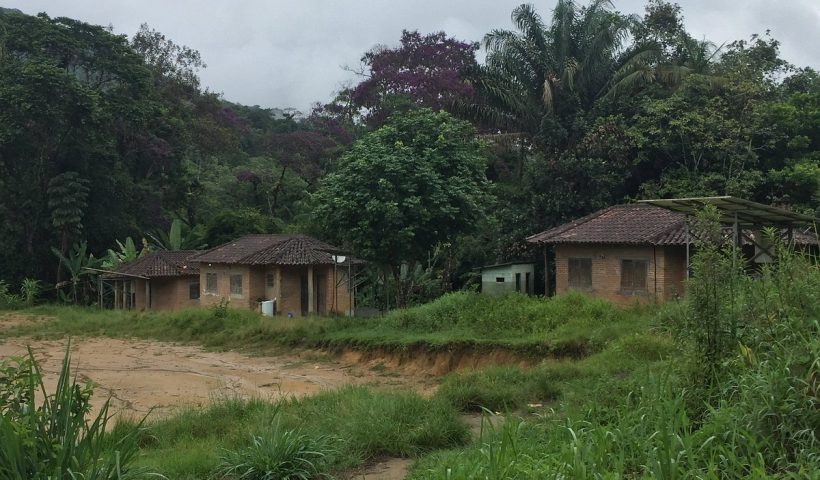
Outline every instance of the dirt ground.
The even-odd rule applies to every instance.
[[[313,351],[305,351],[276,356],[252,356],[234,352],[214,352],[195,346],[137,339],[77,338],[72,341],[71,355],[72,371],[80,380],[92,382],[95,387],[93,403],[96,410],[110,396],[112,413],[133,418],[158,418],[171,413],[180,406],[202,406],[214,399],[226,397],[259,397],[273,400],[286,396],[303,396],[346,385],[402,386],[424,394],[432,393],[436,383],[429,375],[375,358],[360,358],[346,354],[339,356]],[[43,374],[47,392],[55,388],[66,346],[66,340],[37,340],[29,338],[0,339],[0,360],[27,355],[27,347],[31,346]],[[369,480],[399,480],[405,477],[412,459],[386,458],[352,473],[350,478]],[[48,320],[18,315],[0,315],[0,331],[23,323]]]
[[[110,395],[112,412],[139,417],[149,413],[153,417],[162,415],[180,405],[204,405],[214,398],[233,397],[255,397],[275,399],[285,396],[302,396],[345,385],[404,385],[412,387],[410,379],[394,373],[372,370],[364,366],[342,363],[322,353],[312,352],[270,357],[256,357],[233,352],[211,352],[195,346],[134,339],[89,338],[72,340],[72,367],[79,378],[95,385],[95,406],[99,406]],[[65,340],[39,341],[23,338],[0,339],[0,359],[26,355],[27,344],[31,346],[43,372],[47,389],[54,388],[66,347]]]

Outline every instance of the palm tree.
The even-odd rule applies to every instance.
[[[600,98],[616,96],[652,82],[676,82],[675,74],[663,73],[653,67],[660,65],[660,49],[654,44],[627,45],[630,28],[638,18],[613,12],[609,0],[595,0],[587,7],[579,8],[573,0],[558,0],[550,24],[545,24],[532,5],[524,4],[512,10],[512,20],[518,31],[494,30],[485,36],[483,43],[487,51],[486,65],[477,69],[470,77],[477,91],[476,102],[468,107],[475,117],[501,127],[504,132],[516,134],[527,141],[548,150],[565,148],[579,138],[572,131],[577,114],[591,110]]]

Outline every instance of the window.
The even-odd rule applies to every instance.
[[[648,262],[646,260],[632,259],[621,259],[621,290],[628,293],[641,291],[645,291],[647,287]]]
[[[200,282],[196,281],[194,282],[189,283],[189,299],[191,300],[195,300],[200,298]]]
[[[231,274],[230,277],[230,295],[243,295],[243,287],[242,285],[243,281],[243,276],[240,274]]]
[[[267,273],[266,276],[266,285],[269,289],[270,288],[274,287],[274,274],[272,273]]]
[[[205,291],[206,293],[210,293],[214,294],[218,293],[217,280],[217,273],[206,273],[205,280],[206,278]]]
[[[505,277],[496,277],[495,281],[498,283],[502,283],[505,282]]]
[[[592,258],[568,258],[568,285],[570,288],[583,289],[588,289],[592,287]]]

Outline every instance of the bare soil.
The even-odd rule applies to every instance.
[[[94,404],[98,408],[110,394],[112,411],[134,417],[159,416],[181,405],[203,405],[216,398],[231,397],[276,399],[286,396],[303,396],[346,385],[399,385],[423,390],[427,387],[402,374],[374,370],[341,361],[320,352],[307,352],[271,357],[251,356],[233,352],[211,352],[195,346],[135,339],[88,338],[72,340],[72,368],[78,378],[95,384]],[[54,389],[66,347],[66,340],[40,341],[24,338],[0,339],[0,359],[25,356],[30,345],[43,372],[46,389]]]

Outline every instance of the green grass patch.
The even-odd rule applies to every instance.
[[[541,402],[555,399],[559,392],[547,372],[541,369],[525,369],[513,367],[495,367],[473,372],[451,375],[445,378],[435,395],[464,411],[480,411],[485,408],[494,411],[504,411],[523,407],[530,402]]]
[[[282,346],[400,350],[470,350],[478,352],[501,348],[527,356],[583,357],[600,350],[609,342],[650,328],[656,311],[654,307],[621,308],[602,300],[574,294],[547,299],[516,294],[502,297],[493,297],[467,292],[455,292],[426,305],[395,311],[378,318],[268,318],[247,310],[229,309],[221,316],[215,310],[195,309],[178,312],[129,312],[88,308],[45,306],[24,310],[29,315],[55,317],[54,321],[20,326],[0,332],[0,336],[31,335],[41,339],[72,335],[151,338],[168,341],[195,342],[210,348],[240,349],[263,353]]]
[[[568,359],[547,359],[535,366],[526,368],[507,366],[499,366],[473,371],[452,373],[443,379],[435,395],[463,411],[480,411],[484,409],[495,411],[509,411],[523,409],[529,404],[543,404],[559,398],[566,399],[582,399],[590,395],[589,382],[593,381],[600,384],[605,380],[614,379],[613,384],[624,384],[624,378],[658,367],[675,356],[676,349],[670,336],[661,332],[646,332],[624,336],[612,342],[602,351],[580,360]]]
[[[413,393],[370,389],[363,387],[347,387],[301,399],[289,399],[274,403],[261,400],[246,400],[228,399],[217,401],[203,409],[185,409],[168,418],[150,423],[141,440],[143,454],[138,463],[173,479],[207,478],[220,468],[220,459],[226,451],[242,450],[252,446],[254,438],[271,433],[272,423],[278,418],[282,428],[296,430],[307,439],[334,438],[331,450],[335,453],[328,457],[328,468],[336,472],[362,465],[370,459],[384,456],[415,457],[431,451],[464,445],[469,440],[469,433],[456,409],[440,399],[425,399]]]

